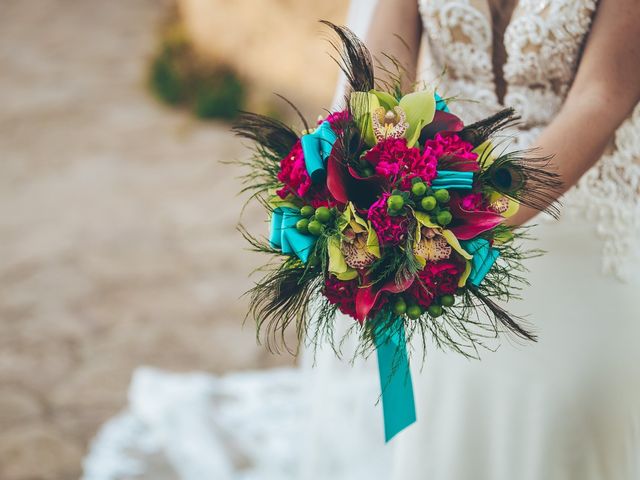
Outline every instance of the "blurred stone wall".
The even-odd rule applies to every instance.
[[[349,2],[342,0],[271,0],[267,1],[245,0],[178,0],[179,11],[187,32],[197,50],[212,61],[233,66],[253,87],[250,91],[250,102],[254,107],[269,102],[271,91],[283,94],[295,103],[306,113],[314,116],[329,106],[326,102],[332,98],[338,71],[329,55],[332,51],[328,41],[330,37],[328,29],[317,22],[322,18],[340,24],[344,23]]]

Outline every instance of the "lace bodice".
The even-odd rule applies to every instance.
[[[515,108],[522,118],[521,125],[513,133],[516,148],[532,146],[542,130],[558,113],[575,76],[583,47],[597,6],[596,0],[520,0],[505,31],[504,40],[507,57],[503,69],[506,92],[503,105],[498,100],[492,62],[493,48],[491,16],[487,0],[419,0],[426,35],[423,78],[428,81],[436,80],[440,93],[457,100],[452,107],[468,122],[487,116],[507,105]],[[634,244],[640,229],[640,106],[636,106],[634,112],[617,131],[609,150],[562,199],[564,215],[581,215],[593,224],[604,242],[603,261],[604,270],[625,278],[628,256],[638,254]]]

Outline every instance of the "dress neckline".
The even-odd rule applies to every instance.
[[[515,0],[512,4],[507,7],[511,10],[505,16],[504,22],[497,23],[496,20],[499,16],[500,12],[503,8],[499,7],[497,13],[495,7],[490,0],[484,0],[485,4],[487,19],[491,34],[490,51],[490,56],[492,67],[494,93],[499,104],[504,104],[504,99],[508,89],[508,85],[504,75],[505,67],[508,63],[509,59],[509,54],[506,47],[505,40],[506,34],[520,6],[520,0]]]

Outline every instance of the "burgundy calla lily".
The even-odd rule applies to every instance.
[[[468,240],[475,237],[484,232],[492,229],[501,223],[505,220],[503,216],[493,212],[481,210],[473,211],[467,210],[462,207],[459,195],[452,195],[450,203],[450,209],[453,216],[457,221],[458,225],[452,225],[448,227],[459,240]]]
[[[338,202],[345,205],[350,201],[357,207],[359,211],[366,211],[372,203],[376,201],[383,189],[383,185],[386,180],[381,176],[360,177],[354,169],[343,164],[333,155],[328,158],[327,165],[327,186],[329,191]]]
[[[434,116],[433,121],[424,127],[421,132],[419,139],[420,143],[423,144],[425,140],[434,138],[437,133],[450,132],[460,132],[464,127],[463,122],[456,116],[448,112],[437,110]]]
[[[398,285],[393,279],[385,283],[382,287],[378,288],[374,285],[358,289],[356,296],[356,318],[360,323],[364,322],[375,305],[380,295],[384,292],[394,293],[395,294],[400,293],[408,289],[413,283],[414,279],[411,278]]]

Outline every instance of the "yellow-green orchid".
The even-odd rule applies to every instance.
[[[470,260],[474,257],[463,249],[455,235],[451,231],[431,222],[429,215],[426,213],[416,211],[414,214],[417,221],[413,247],[414,253],[420,264],[424,267],[428,261],[433,261],[445,258],[451,253],[452,248],[466,260],[465,270],[459,281],[458,286],[460,287],[464,286],[471,271],[471,265]]]
[[[349,203],[346,209],[338,221],[339,234],[329,238],[328,243],[329,266],[328,270],[340,280],[346,281],[356,278],[358,269],[364,268],[381,256],[378,238],[376,233],[369,222],[361,218],[356,212],[353,204]]]
[[[414,146],[417,142],[422,128],[433,120],[436,105],[434,92],[429,90],[411,93],[403,96],[399,101],[389,93],[372,90],[368,92],[352,92],[350,99],[350,107],[356,121],[361,130],[366,144],[372,146],[383,139],[388,138],[406,138],[408,147]]]
[[[280,207],[287,207],[291,208],[298,209],[302,206],[302,202],[298,198],[291,194],[289,194],[283,199],[275,193],[275,189],[274,191],[268,191],[271,195],[268,200],[268,205],[273,209]]]

